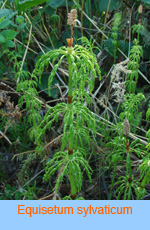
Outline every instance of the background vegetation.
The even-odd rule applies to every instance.
[[[84,147],[88,155],[87,160],[93,172],[90,181],[83,169],[82,186],[78,196],[87,199],[150,199],[150,77],[150,0],[126,0],[53,0],[49,1],[39,0],[26,0],[22,1],[14,0],[0,1],[0,199],[62,199],[70,194],[70,188],[67,175],[64,175],[59,187],[59,192],[55,193],[55,186],[60,172],[53,174],[47,181],[43,181],[46,163],[51,160],[54,154],[60,150],[62,134],[63,118],[59,117],[58,122],[53,123],[50,130],[46,129],[42,140],[41,151],[35,140],[38,130],[38,124],[43,120],[48,109],[55,106],[59,102],[66,102],[68,91],[68,75],[67,60],[63,60],[54,76],[49,89],[49,74],[55,70],[56,63],[48,63],[42,74],[41,79],[32,77],[35,68],[37,64],[43,54],[67,45],[66,39],[70,36],[70,28],[67,24],[67,14],[72,9],[77,9],[77,24],[74,29],[74,44],[83,45],[82,37],[86,37],[89,41],[88,47],[95,53],[101,73],[101,79],[97,76],[92,93],[87,86],[86,90],[92,101],[90,108],[95,117],[96,125],[96,136],[90,130],[90,134],[93,138],[89,145],[84,141]],[[90,74],[89,79],[93,80]]]

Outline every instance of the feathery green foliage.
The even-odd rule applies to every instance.
[[[1,80],[0,105],[1,124],[0,129],[0,145],[2,142],[2,151],[0,151],[0,157],[3,162],[0,166],[0,173],[3,177],[1,189],[3,194],[7,188],[5,182],[6,174],[10,175],[10,170],[3,170],[4,163],[8,163],[5,156],[9,152],[16,161],[10,162],[15,164],[16,176],[12,184],[17,189],[25,182],[29,183],[29,190],[26,195],[22,193],[23,199],[40,198],[33,195],[36,191],[36,186],[42,186],[42,192],[38,195],[44,197],[46,183],[42,184],[42,178],[49,183],[50,197],[62,199],[83,199],[75,196],[84,188],[86,198],[107,199],[144,199],[149,197],[149,187],[145,184],[149,183],[149,167],[150,131],[149,127],[150,109],[146,108],[149,98],[149,70],[149,54],[150,50],[148,16],[147,6],[139,1],[128,4],[124,1],[112,7],[114,1],[73,1],[78,8],[78,20],[70,16],[71,36],[75,41],[67,47],[63,46],[68,35],[69,31],[65,23],[68,7],[73,7],[72,2],[64,1],[53,1],[28,10],[23,16],[13,9],[18,9],[14,2],[9,0],[0,2],[1,7],[0,13],[1,23],[0,40],[1,45],[0,52],[0,76]],[[125,120],[128,120],[130,128],[126,135],[123,129]],[[54,85],[56,75],[63,85]],[[101,83],[97,80],[100,74],[99,65],[103,76]],[[51,100],[53,91],[61,92],[55,96],[55,100]],[[92,187],[87,180],[82,188],[82,184],[87,178],[90,182],[92,176]],[[102,51],[97,48],[104,45],[102,44],[105,37],[104,46]],[[18,114],[18,120],[15,116],[15,107]],[[73,26],[77,27],[73,33]],[[68,92],[68,101],[65,100]],[[140,4],[140,10],[136,9]],[[72,44],[80,44],[73,47]],[[65,186],[66,192],[62,191]],[[71,187],[70,196],[68,191]],[[75,16],[77,11],[73,10]],[[112,63],[116,64],[114,69]],[[43,52],[47,53],[41,56]]]
[[[114,64],[116,63],[117,51],[119,44],[118,37],[118,33],[119,27],[121,20],[121,13],[117,12],[118,13],[115,13],[113,20],[112,32],[111,36],[113,40],[112,43],[114,47]]]
[[[137,40],[136,37],[133,41],[134,44],[131,49],[130,52],[129,60],[128,65],[128,69],[132,71],[132,73],[128,74],[127,75],[126,82],[126,86],[129,93],[134,93],[136,88],[136,85],[138,80],[138,76],[139,66],[140,60],[143,54],[143,50],[142,46],[139,45],[139,34],[140,30],[144,30],[144,27],[140,24],[136,24],[138,25],[133,25],[132,30],[133,35],[136,31],[137,35]]]
[[[138,167],[138,169],[140,172],[140,181],[142,181],[140,185],[137,190],[137,198],[138,200],[142,198],[146,195],[146,192],[145,185],[149,183],[150,181],[150,159],[149,154],[143,159],[143,163]]]
[[[148,142],[147,149],[150,150],[150,129],[149,129],[146,134],[146,135],[148,138]],[[150,109],[149,107],[146,114],[146,120],[149,121],[150,119]],[[148,106],[150,107],[150,105]]]
[[[130,183],[128,175],[123,176],[119,177],[118,181],[114,184],[117,185],[118,185],[120,186],[116,189],[115,194],[119,194],[117,195],[117,199],[119,199],[122,193],[124,194],[123,199],[126,200],[130,200],[131,198],[132,190],[134,190],[134,191],[138,188],[138,184],[139,184],[137,180],[136,179],[135,180],[133,176],[131,179],[131,181]]]
[[[137,126],[140,124],[142,115],[142,112],[139,112],[139,108],[141,104],[141,102],[145,100],[145,98],[143,94],[141,93],[136,94],[138,95],[132,94],[128,94],[128,92],[125,96],[125,99],[122,105],[123,112],[120,113],[119,117],[121,120],[122,121],[126,118],[128,119],[130,124],[132,125],[133,123],[133,128],[131,127],[135,132]]]
[[[88,105],[92,101],[89,94],[87,93],[86,88],[88,85],[90,94],[94,88],[94,81],[97,76],[100,77],[100,72],[99,67],[97,63],[96,57],[92,51],[93,46],[86,38],[82,38],[83,45],[75,45],[75,47],[61,47],[57,50],[53,51],[53,50],[45,54],[37,61],[33,75],[41,77],[44,69],[48,67],[50,61],[54,67],[50,74],[48,83],[49,89],[49,95],[50,93],[50,88],[53,78],[55,75],[64,58],[66,58],[68,63],[69,75],[69,90],[68,97],[72,98],[72,101],[67,103],[60,103],[53,107],[48,110],[44,118],[39,127],[40,131],[36,139],[37,144],[48,128],[50,130],[53,121],[58,122],[60,114],[63,118],[63,135],[62,140],[61,151],[56,153],[53,157],[47,164],[45,171],[44,180],[48,180],[54,173],[59,171],[62,165],[64,165],[63,169],[57,180],[56,185],[56,193],[62,180],[64,175],[68,175],[70,181],[71,189],[71,194],[75,195],[77,191],[81,191],[82,179],[82,172],[81,168],[85,169],[86,173],[90,179],[92,171],[86,159],[86,153],[84,149],[84,144],[87,143],[90,147],[90,139],[89,132],[90,128],[95,134],[95,119],[93,115],[89,109],[84,105],[86,101]],[[68,151],[64,150],[68,147]]]

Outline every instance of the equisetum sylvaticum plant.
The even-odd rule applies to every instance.
[[[121,13],[117,12],[119,13],[115,13],[113,20],[112,32],[111,36],[113,40],[112,42],[114,49],[114,64],[116,63],[117,51],[119,44],[118,37],[118,33],[119,27],[121,20]]]
[[[128,199],[129,201],[131,198],[132,190],[135,190],[138,186],[138,181],[134,179],[133,174],[132,176],[131,162],[130,153],[131,155],[130,148],[129,137],[130,129],[130,125],[128,120],[126,118],[123,123],[123,133],[125,137],[125,142],[126,142],[125,146],[126,158],[126,171],[125,176],[121,176],[116,183],[117,186],[119,183],[119,186],[115,192],[117,194],[118,192],[118,194],[117,198],[119,199],[122,192],[124,193],[124,200]]]
[[[129,139],[130,129],[131,127],[131,132],[135,133],[138,126],[140,125],[142,116],[142,112],[139,112],[139,107],[145,99],[144,94],[140,93],[135,94],[138,79],[139,75],[139,71],[140,61],[143,54],[142,46],[140,46],[140,31],[143,31],[144,29],[139,20],[139,23],[132,26],[131,30],[135,37],[137,34],[137,38],[134,38],[132,47],[129,54],[128,67],[128,72],[126,76],[126,93],[121,107],[124,110],[120,113],[119,118],[120,122],[118,122],[114,129],[119,134],[114,138],[112,142],[107,144],[111,149],[111,153],[107,156],[106,161],[109,159],[109,168],[113,166],[112,178],[109,196],[109,199],[111,199],[113,195],[117,195],[117,199],[121,199],[122,195],[124,200],[129,199],[127,200],[133,199],[135,193],[137,199],[142,199],[146,195],[146,191],[145,186],[150,180],[150,158],[148,153],[142,145],[136,140]],[[141,159],[142,163],[137,170],[140,174],[140,177],[134,178],[133,174],[132,169],[131,159],[133,152]],[[125,165],[125,169],[121,175],[115,183],[116,172],[118,166],[122,166],[123,163]],[[117,36],[112,36],[114,40],[118,41],[117,40]],[[141,13],[141,9],[140,7],[139,16]],[[117,31],[117,28],[114,29]]]
[[[95,133],[95,120],[94,116],[87,106],[92,103],[92,99],[86,89],[88,87],[90,94],[94,87],[94,82],[95,78],[100,77],[100,71],[97,63],[96,56],[92,51],[92,45],[87,38],[82,38],[82,45],[75,45],[73,48],[73,28],[76,24],[77,12],[74,8],[68,15],[68,19],[67,23],[71,28],[71,37],[67,39],[68,47],[63,46],[56,50],[51,50],[45,54],[37,61],[33,75],[42,77],[41,76],[44,70],[51,61],[54,67],[50,74],[48,82],[49,94],[52,81],[57,71],[63,60],[67,60],[69,73],[68,86],[68,94],[67,103],[63,102],[57,104],[49,109],[39,127],[39,133],[36,139],[36,143],[40,145],[43,136],[47,129],[50,129],[53,122],[58,122],[59,116],[63,117],[63,135],[61,141],[61,149],[53,155],[53,158],[48,161],[45,170],[44,181],[49,180],[51,176],[57,173],[57,178],[55,188],[55,193],[57,193],[61,182],[62,182],[64,175],[68,176],[71,189],[70,196],[71,199],[77,199],[76,195],[81,189],[82,183],[83,171],[86,171],[88,177],[91,179],[92,170],[87,160],[87,153],[84,147],[90,145],[90,129],[94,135]]]

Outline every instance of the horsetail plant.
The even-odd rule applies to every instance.
[[[140,177],[141,183],[136,190],[137,200],[141,199],[142,198],[146,195],[146,192],[145,185],[149,183],[150,181],[150,159],[148,154],[143,161],[143,163],[139,166],[138,170],[140,170]]]
[[[136,84],[138,79],[139,63],[142,55],[143,55],[143,51],[142,46],[139,45],[139,41],[136,39],[134,39],[133,44],[134,42],[134,46],[132,46],[130,53],[128,67],[132,72],[132,73],[127,74],[126,83],[127,89],[129,92],[130,93],[134,93],[136,88]]]
[[[142,148],[145,155],[146,153],[142,144],[137,140],[136,140],[129,142],[130,126],[129,120],[125,118],[123,122],[122,123],[120,122],[116,127],[118,131],[117,131],[119,135],[114,138],[112,142],[108,143],[107,146],[109,146],[111,151],[109,155],[107,156],[106,161],[110,160],[109,161],[109,170],[113,165],[113,170],[112,175],[111,184],[109,196],[109,199],[111,199],[112,195],[117,195],[117,199],[121,199],[122,195],[124,200],[128,199],[128,200],[132,198],[133,194],[139,194],[136,192],[142,189],[138,186],[140,185],[139,180],[134,178],[132,171],[131,157],[133,153],[137,155],[139,158],[143,158],[141,151]],[[121,171],[123,174],[118,178],[116,182],[114,181],[116,180],[117,168],[121,167],[123,166],[123,170],[124,168],[126,169]],[[114,191],[115,186],[116,187],[118,188]],[[127,115],[127,112],[124,113]],[[132,112],[131,109],[130,112]],[[120,118],[122,117],[121,115]],[[120,127],[117,126],[119,125]]]
[[[137,24],[133,25],[131,29],[133,34],[137,33],[137,39],[136,37],[133,41],[134,45],[131,48],[130,52],[128,65],[128,69],[132,71],[132,73],[127,74],[126,83],[127,91],[128,89],[129,93],[134,93],[136,88],[136,86],[138,79],[139,66],[140,60],[143,54],[143,50],[142,45],[141,47],[139,43],[140,41],[140,31],[141,31],[145,29],[141,24],[140,22]]]
[[[116,195],[118,193],[117,199],[118,197],[118,200],[122,192],[124,195],[123,199],[126,200],[126,199],[130,200],[131,198],[132,193],[132,189],[135,190],[137,189],[138,185],[138,181],[134,179],[133,175],[132,174],[131,164],[130,149],[129,137],[130,129],[130,125],[128,120],[126,119],[124,119],[123,126],[123,133],[125,137],[126,141],[126,156],[127,154],[126,161],[126,172],[124,176],[119,177],[118,181],[114,184],[119,185],[119,186],[115,192]]]
[[[149,154],[150,146],[149,140],[150,140],[149,136],[150,132],[150,129],[148,130],[146,135],[148,136],[148,145],[146,146],[147,148],[147,153],[146,153],[142,163],[138,168],[138,171],[140,171],[140,181],[141,181],[140,185],[137,189],[136,191],[137,199],[138,200],[143,198],[146,194],[146,190],[145,185],[149,183],[150,181],[150,158]],[[146,114],[146,120],[147,118],[147,121],[150,116],[150,110],[149,108]]]
[[[119,45],[118,36],[118,28],[120,24],[121,20],[121,13],[117,12],[119,13],[115,13],[113,20],[113,23],[112,32],[111,36],[113,40],[112,43],[114,47],[114,65],[116,62],[117,54],[117,50]]]
[[[73,42],[73,28],[76,24],[77,11],[74,8],[68,15],[68,23],[71,27],[71,37],[67,39],[68,46],[67,48],[63,46],[56,50],[52,50],[45,54],[38,60],[33,74],[36,76],[40,76],[40,80],[45,67],[47,67],[50,61],[55,64],[48,81],[49,93],[50,95],[50,87],[57,70],[65,58],[67,60],[69,73],[68,86],[68,96],[67,103],[62,102],[49,109],[39,127],[40,132],[35,141],[39,143],[47,129],[50,129],[53,122],[58,120],[60,115],[63,116],[63,136],[61,142],[61,148],[59,152],[55,153],[52,159],[48,161],[45,170],[44,180],[49,180],[52,175],[57,172],[58,176],[56,181],[55,192],[56,194],[62,181],[65,174],[68,176],[70,183],[71,190],[70,195],[71,199],[76,199],[76,194],[81,190],[83,169],[85,170],[90,180],[91,178],[92,170],[86,158],[85,144],[90,146],[90,139],[89,130],[91,129],[94,134],[95,132],[95,119],[93,113],[84,105],[85,101],[88,106],[92,101],[90,96],[85,89],[89,86],[90,94],[94,87],[94,81],[98,74],[100,78],[100,71],[97,63],[96,56],[89,48],[89,43],[85,37],[84,42],[85,46],[78,45],[72,46]],[[59,60],[56,65],[57,58]]]

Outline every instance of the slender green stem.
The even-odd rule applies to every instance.
[[[72,67],[71,58],[70,56],[73,49],[74,48],[70,47],[68,49],[68,55],[67,57],[69,69],[69,90],[68,95],[71,99],[72,97]],[[72,127],[69,140],[69,150],[73,150],[73,122],[71,125]],[[70,101],[68,101],[68,107],[70,111],[70,119],[72,120],[71,116],[72,117],[73,116],[72,111],[72,100]]]
[[[68,54],[67,59],[69,67],[69,90],[68,94],[71,98],[72,96],[72,68],[71,57],[70,56],[72,51],[72,47],[68,47]]]
[[[68,150],[69,158],[71,158],[72,160],[73,154],[73,150],[74,144],[73,146],[74,137],[73,120],[72,118],[73,116],[72,112],[73,114],[72,107],[73,109],[72,98],[72,71],[71,54],[73,49],[72,47],[68,47],[68,54],[67,58],[69,69],[69,84],[68,101],[68,108],[70,111],[70,119],[72,122],[72,124],[70,124],[70,129],[69,146]],[[74,170],[72,166],[72,164],[73,163],[69,162],[69,177],[71,189],[71,195],[72,199],[75,199],[76,197],[76,185],[74,179]]]
[[[127,154],[127,164],[129,176],[130,180],[132,178],[132,174],[131,165],[130,153],[128,151]]]
[[[71,110],[70,113],[70,120],[72,121],[72,125],[71,123],[70,127],[71,125],[70,130],[71,130],[69,140],[69,150],[73,151],[73,146],[74,148],[73,144],[74,138],[74,133],[73,129],[74,131],[73,124],[72,116],[73,116],[72,112]],[[68,104],[68,105],[72,111],[72,103],[70,104]]]
[[[127,157],[127,172],[129,175],[129,183],[133,182],[132,181],[132,175],[131,162],[130,155],[129,146],[128,135],[126,135],[126,143]]]
[[[74,179],[74,170],[73,170],[71,162],[69,162],[69,175],[71,190],[71,196],[74,200],[76,197],[76,187]],[[70,158],[74,156],[73,155],[69,155]]]
[[[69,142],[69,150],[73,150],[73,132],[71,132]]]

